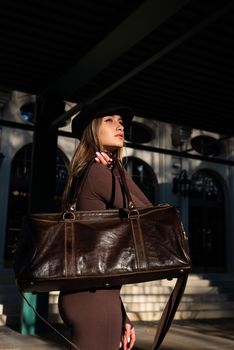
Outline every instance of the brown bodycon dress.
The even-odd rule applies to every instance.
[[[119,288],[91,290],[69,293],[60,292],[59,303],[59,308],[60,314],[64,322],[71,330],[71,340],[82,350],[118,350],[121,338],[122,328],[126,321],[130,322],[127,317],[120,296],[120,286]],[[110,170],[102,164],[94,163],[91,168],[88,176],[80,194],[78,200],[78,210],[95,210],[126,207],[125,200],[123,197],[121,184],[116,169]],[[145,196],[133,181],[127,173],[126,175],[127,183],[131,193],[133,201],[137,207],[142,207],[151,204]]]

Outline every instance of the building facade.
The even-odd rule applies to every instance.
[[[168,124],[145,119],[141,117],[135,117],[131,136],[131,131],[127,136],[128,141],[125,151],[125,163],[129,173],[153,203],[170,203],[179,209],[189,240],[190,251],[193,263],[193,272],[198,273],[207,273],[211,272],[228,273],[234,273],[234,225],[232,212],[234,207],[234,168],[232,163],[233,153],[233,139],[197,130],[188,130]],[[0,170],[0,201],[1,205],[0,220],[0,272],[12,269],[15,246],[19,235],[22,216],[26,214],[28,205],[33,131],[25,130],[8,126],[1,126],[1,151],[4,156]],[[58,136],[58,144],[56,174],[56,188],[54,196],[57,210],[60,210],[61,198],[66,179],[68,165],[78,141],[70,137]],[[200,138],[204,144],[201,151],[201,141],[191,155],[199,155],[200,159],[190,158],[187,151],[191,149],[191,144]],[[204,143],[207,138],[215,147],[207,147]],[[64,128],[69,131],[70,124]],[[211,156],[207,161],[207,155]],[[219,163],[219,159],[225,160]],[[179,154],[178,150],[184,152]]]

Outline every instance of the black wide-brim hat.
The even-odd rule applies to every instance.
[[[130,107],[126,106],[120,106],[111,104],[107,104],[103,102],[97,102],[85,105],[81,110],[79,114],[74,117],[72,121],[72,133],[76,138],[81,139],[83,133],[85,129],[92,120],[98,118],[111,115],[120,115],[123,120],[124,127],[128,127],[134,116],[134,112]]]

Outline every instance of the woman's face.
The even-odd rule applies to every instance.
[[[101,118],[101,122],[98,133],[99,141],[105,151],[106,150],[112,152],[119,148],[123,148],[124,138],[124,131],[123,122],[121,116],[117,115],[114,115],[110,116],[105,116]]]

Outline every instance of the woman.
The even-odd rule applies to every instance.
[[[73,177],[81,174],[85,166],[91,159],[95,158],[96,162],[93,163],[77,200],[77,210],[95,210],[126,207],[125,198],[122,191],[121,180],[116,169],[112,164],[112,155],[121,160],[124,141],[124,127],[133,119],[133,111],[127,107],[105,106],[97,103],[86,106],[72,121],[72,132],[80,141],[71,163],[70,174],[64,196],[65,203],[69,202],[69,194],[71,190]],[[120,347],[125,350],[133,348],[135,340],[135,331],[125,312],[120,296],[120,287],[65,293],[60,293],[59,302],[59,308],[62,319],[71,328],[72,340],[81,350],[116,350]],[[126,174],[127,183],[134,202],[137,207],[152,205],[130,177]]]

